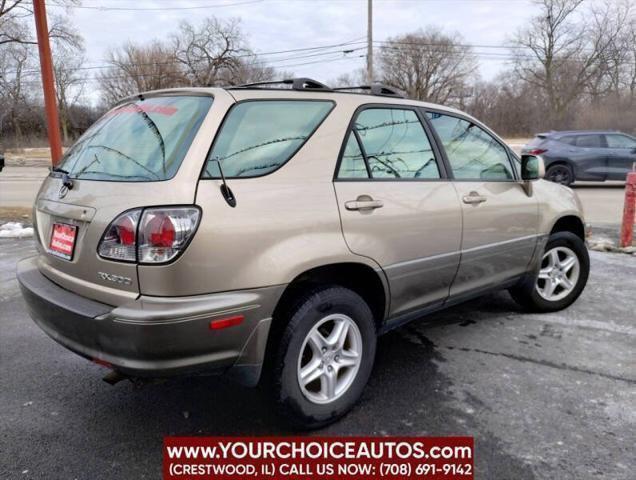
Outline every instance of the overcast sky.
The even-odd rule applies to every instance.
[[[182,19],[196,22],[205,16],[214,15],[221,18],[239,17],[250,46],[258,53],[330,45],[365,39],[367,20],[366,14],[367,0],[106,0],[83,0],[81,6],[69,10],[73,22],[79,29],[85,40],[88,65],[102,65],[106,50],[121,45],[124,41],[143,42],[155,38],[167,38]],[[433,26],[439,27],[448,32],[459,32],[467,43],[477,45],[505,45],[510,36],[538,11],[531,0],[374,0],[374,40],[384,40],[389,37]],[[306,76],[326,81],[365,65],[364,50],[358,50],[346,55],[331,48],[334,53],[324,54],[326,50],[264,56],[271,65],[293,72],[297,76]],[[481,47],[474,50],[479,53],[480,75],[486,79],[491,78],[504,67],[507,50]],[[54,6],[55,0],[50,0],[47,4],[50,12],[63,13],[62,9]],[[363,48],[363,42],[338,49]],[[148,9],[141,11],[117,10],[126,8]]]

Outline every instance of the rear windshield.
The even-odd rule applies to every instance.
[[[525,146],[532,147],[538,146],[540,145],[544,142],[545,142],[547,137],[544,135],[537,135]]]
[[[220,178],[218,162],[220,160],[224,176],[229,178],[262,176],[272,172],[284,164],[297,152],[325,118],[334,106],[332,101],[302,100],[258,100],[240,103],[234,106],[226,118],[209,155],[203,174],[203,178]]]
[[[71,147],[59,167],[68,171],[71,177],[91,180],[143,182],[167,180],[175,175],[212,103],[212,97],[196,96],[164,96],[126,102],[105,114]]]

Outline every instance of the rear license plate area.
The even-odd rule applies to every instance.
[[[48,250],[51,254],[67,260],[72,260],[77,236],[77,226],[60,223],[54,223],[52,227],[52,232]]]

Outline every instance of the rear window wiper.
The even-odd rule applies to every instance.
[[[50,171],[53,172],[60,173],[64,174],[69,175],[69,173],[68,171],[57,166],[52,166],[54,167],[49,167]]]
[[[57,173],[61,173],[63,174],[62,179],[63,185],[69,189],[67,190],[72,190],[74,185],[72,180],[69,175],[70,175],[68,171],[57,166],[52,166],[54,167],[50,167],[50,171],[53,172]]]

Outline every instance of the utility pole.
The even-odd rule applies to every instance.
[[[55,84],[52,59],[49,38],[46,13],[44,0],[33,0],[33,5],[37,36],[41,70],[47,125],[47,131],[53,167],[58,164],[62,156],[62,146],[60,132],[60,126],[57,107],[55,91]]]
[[[368,0],[368,11],[367,34],[367,80],[369,85],[371,85],[373,81],[373,48],[372,19],[372,0]]]

